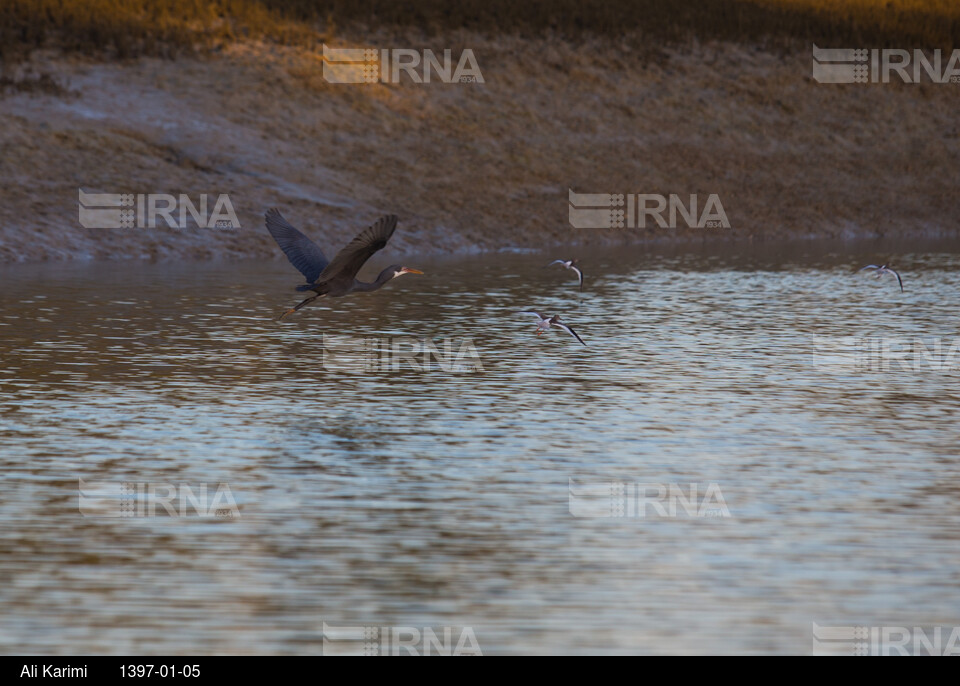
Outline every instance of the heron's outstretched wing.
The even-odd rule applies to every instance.
[[[537,312],[533,311],[520,311],[522,312],[518,312],[518,314],[531,314],[536,316],[541,321],[546,319],[547,318],[543,315]]]
[[[863,271],[869,269],[879,269],[880,267],[876,265],[868,265],[857,271]]]
[[[339,251],[330,263],[325,268],[319,277],[319,281],[348,280],[352,283],[363,264],[375,253],[385,247],[396,228],[398,219],[396,215],[386,215],[356,236],[349,244]]]
[[[328,265],[328,261],[319,247],[315,243],[285,220],[278,210],[270,208],[265,215],[266,227],[293,266],[302,273],[308,283],[313,284],[321,273]]]
[[[566,325],[560,322],[555,322],[556,325],[564,329],[578,340],[581,344],[586,345],[577,333],[573,329],[573,328]]]
[[[557,259],[552,262],[545,266],[547,266],[547,267],[551,266],[555,264],[566,264],[566,261],[565,261],[561,259]]]

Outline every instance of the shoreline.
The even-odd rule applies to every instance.
[[[709,255],[721,261],[745,259],[763,262],[796,263],[839,255],[847,255],[861,261],[893,260],[898,263],[914,254],[960,253],[960,235],[886,236],[863,235],[851,237],[796,236],[725,240],[652,240],[619,244],[595,244],[580,246],[569,244],[544,245],[538,248],[503,248],[498,250],[447,252],[399,251],[388,247],[375,255],[365,269],[375,276],[379,268],[393,261],[419,266],[426,264],[432,269],[439,265],[474,265],[495,262],[521,262],[526,259],[549,261],[553,259],[575,257],[583,261],[596,262],[627,253],[642,262],[649,257],[677,258]],[[140,267],[152,269],[198,270],[208,266],[214,271],[228,267],[260,266],[274,265],[280,273],[287,273],[291,284],[298,280],[297,272],[278,248],[276,254],[170,260],[161,258],[149,260],[115,257],[100,260],[86,259],[5,262],[4,269],[7,276],[31,273],[40,278],[61,278],[67,274],[82,277],[88,270],[111,264],[118,274]]]
[[[408,248],[400,251],[388,247],[382,255],[394,255],[397,259],[416,257],[442,261],[459,261],[482,260],[505,256],[561,254],[604,254],[620,249],[637,250],[645,249],[655,253],[663,252],[694,253],[709,249],[721,254],[734,250],[762,251],[766,249],[799,248],[816,247],[815,253],[850,246],[868,247],[872,245],[917,248],[943,246],[947,247],[960,246],[960,231],[918,231],[895,235],[872,232],[838,234],[816,233],[780,235],[742,234],[700,236],[686,234],[675,236],[644,235],[620,240],[609,238],[597,241],[555,241],[536,247],[507,245],[487,248],[469,247],[453,250],[445,250]],[[280,248],[245,255],[240,253],[191,255],[129,255],[116,253],[105,256],[46,254],[40,259],[29,258],[0,260],[7,267],[51,264],[79,266],[105,264],[159,263],[212,264],[276,261],[282,263],[287,261]],[[326,253],[334,253],[345,244],[328,244],[323,235],[309,234]],[[270,239],[264,227],[263,234]]]

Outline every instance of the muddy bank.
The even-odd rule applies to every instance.
[[[960,181],[960,86],[953,84],[825,86],[812,81],[809,52],[785,57],[730,44],[662,52],[655,60],[630,46],[600,42],[575,48],[559,40],[488,39],[463,33],[428,40],[412,34],[404,47],[474,51],[484,83],[330,84],[323,78],[319,52],[253,43],[231,45],[212,58],[105,63],[39,57],[37,68],[56,77],[70,93],[9,93],[0,99],[0,261],[58,259],[194,259],[280,256],[263,226],[262,213],[272,205],[324,245],[338,246],[382,213],[395,212],[402,219],[392,249],[441,253],[533,248],[562,243],[593,245],[650,240],[771,239],[799,237],[956,236],[960,231],[956,202]],[[149,193],[230,195],[241,229],[85,229],[78,220],[78,189],[95,193]],[[697,194],[701,207],[709,195],[718,196],[731,227],[725,228],[574,229],[569,222],[568,191],[583,193]],[[382,46],[384,38],[372,35],[364,43]]]

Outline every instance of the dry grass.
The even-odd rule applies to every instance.
[[[44,0],[0,0],[0,42],[9,58],[0,65],[0,85],[12,93],[0,99],[0,188],[0,261],[88,257],[189,258],[276,256],[276,246],[262,227],[263,210],[274,205],[333,244],[350,240],[359,222],[390,211],[403,217],[404,231],[390,245],[397,251],[535,248],[553,243],[707,239],[701,230],[576,232],[568,224],[567,191],[719,195],[734,228],[714,237],[761,239],[804,236],[955,235],[960,133],[956,117],[956,87],[931,83],[849,88],[816,84],[810,76],[810,42],[827,47],[954,47],[960,10],[944,2],[828,0],[624,0],[615,14],[598,0],[515,3],[467,0],[445,7],[435,0],[423,0],[414,8],[367,0],[360,6],[287,0],[153,0]],[[76,221],[77,188],[99,192],[230,193],[244,230],[219,234],[194,231],[103,232],[83,230]],[[406,82],[347,88],[324,80],[317,40],[347,44],[431,47],[468,46],[475,50],[487,83],[431,87]],[[74,89],[74,97],[60,98],[36,68]],[[219,58],[153,59],[219,47]],[[755,48],[779,44],[792,49],[779,53]]]
[[[207,50],[241,38],[266,38],[286,44],[316,40],[318,28],[329,34],[339,28],[396,26],[424,28],[429,34],[460,28],[490,35],[515,34],[525,36],[551,34],[573,41],[588,36],[614,37],[639,35],[650,45],[659,46],[692,40],[703,42],[718,40],[782,47],[815,41],[824,45],[950,49],[960,45],[960,4],[952,0],[643,0],[624,0],[616,4],[603,0],[474,0],[420,0],[408,2],[393,0],[73,0],[5,0],[0,6],[0,59],[18,62],[39,47],[54,47],[102,57],[167,56],[187,51]]]
[[[227,41],[269,35],[283,42],[302,40],[308,32],[305,26],[283,20],[278,12],[255,0],[5,0],[0,6],[0,59],[18,61],[35,49],[51,47],[104,57],[168,56],[197,49],[208,49]]]

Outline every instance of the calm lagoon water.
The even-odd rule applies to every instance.
[[[380,291],[306,308],[282,324],[273,318],[297,301],[297,275],[286,262],[223,264],[88,264],[3,267],[0,277],[0,650],[6,653],[322,653],[322,626],[471,628],[483,653],[811,653],[811,625],[960,626],[960,317],[960,243],[855,244],[617,250],[584,253],[585,292],[579,295],[573,274],[544,264],[565,254],[507,254],[464,260],[405,259],[428,274],[403,277]],[[230,516],[108,516],[112,502],[149,506],[141,496],[100,497],[128,484],[228,487]],[[728,516],[637,512],[632,489],[638,483],[719,488]],[[458,366],[445,357],[419,369],[384,352],[424,339],[462,354]],[[587,342],[586,348],[559,329],[537,338],[534,319],[515,312],[531,308],[563,316]],[[903,295],[892,277],[875,280],[855,269],[892,255],[905,280]],[[333,357],[331,344],[360,346],[359,358]],[[79,482],[114,486],[81,497]],[[604,497],[604,483],[625,486]],[[371,272],[391,261],[376,256]]]

